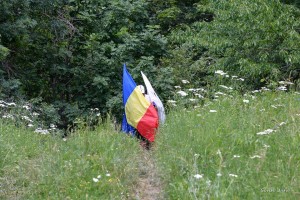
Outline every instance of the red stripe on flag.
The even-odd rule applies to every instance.
[[[140,134],[144,137],[151,142],[153,142],[155,139],[156,130],[158,126],[158,116],[157,112],[155,108],[151,103],[150,105],[145,113],[137,125],[137,129]]]

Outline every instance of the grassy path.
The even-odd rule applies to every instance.
[[[140,157],[139,170],[139,177],[136,188],[135,187],[134,195],[137,200],[159,200],[163,199],[162,190],[162,185],[159,178],[156,166],[155,160],[153,157],[152,151],[144,150],[143,151]]]

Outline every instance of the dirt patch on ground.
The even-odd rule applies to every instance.
[[[134,195],[137,200],[162,200],[163,198],[162,190],[162,186],[158,173],[155,161],[153,157],[152,152],[151,150],[143,150],[143,151],[140,157],[139,170],[139,179],[136,186],[134,193],[136,195]]]

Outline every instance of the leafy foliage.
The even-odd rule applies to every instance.
[[[0,4],[0,92],[1,98],[24,98],[28,100],[40,99],[35,106],[49,105],[59,117],[56,121],[60,127],[66,128],[78,117],[87,116],[91,108],[98,108],[102,116],[111,111],[117,119],[121,119],[122,109],[121,92],[122,66],[125,62],[137,83],[142,83],[140,70],[146,74],[162,99],[166,100],[174,97],[173,86],[179,84],[182,79],[190,80],[193,87],[213,87],[217,81],[212,75],[214,71],[220,69],[245,78],[245,85],[241,91],[272,84],[281,79],[297,82],[299,78],[299,30],[300,12],[298,7],[293,5],[291,1],[282,1],[288,5],[275,0],[235,1],[204,1],[194,0],[184,1],[176,0],[160,1],[154,0],[150,1],[140,0],[136,1],[106,0],[101,1],[61,0],[50,1],[24,0],[2,0]]]
[[[269,1],[258,0],[254,1],[239,1],[231,2],[217,1],[210,5],[212,10],[216,16],[214,22],[204,25],[199,23],[195,25],[202,37],[201,41],[204,46],[209,49],[209,53],[214,59],[214,67],[237,73],[247,79],[246,84],[253,88],[268,84],[275,80],[287,79],[292,81],[299,78],[298,72],[300,65],[299,48],[300,43],[295,41],[299,41],[300,37],[299,32],[299,10],[289,6],[285,6],[277,1]]]

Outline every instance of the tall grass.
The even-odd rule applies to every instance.
[[[153,150],[148,153],[156,163],[147,163],[151,166],[157,166],[156,170],[147,166],[146,162],[141,162],[143,152],[136,139],[127,136],[114,130],[109,119],[92,130],[83,127],[64,139],[54,134],[35,133],[33,129],[12,124],[0,119],[0,199],[139,199],[136,194],[142,172],[152,170],[151,176],[157,174],[158,178],[152,179],[160,182],[152,185],[159,185],[161,190],[156,192],[164,195],[163,199],[268,199],[299,199],[300,177],[300,131],[299,127],[300,119],[300,93],[273,92],[267,91],[260,93],[241,96],[222,95],[213,101],[203,100],[200,107],[183,108],[178,106],[168,112],[166,124],[160,128]],[[147,185],[143,185],[143,189],[147,190]],[[138,191],[140,196],[145,191]]]
[[[300,199],[300,130],[299,126],[300,120],[300,95],[296,93],[272,92],[265,92],[261,94],[231,97],[226,95],[215,101],[206,102],[204,107],[193,109],[177,109],[169,113],[167,123],[161,130],[157,138],[155,154],[160,170],[161,177],[163,181],[165,193],[165,199],[283,199]]]
[[[0,121],[0,199],[126,199],[130,198],[132,189],[138,177],[138,157],[140,149],[136,140],[114,131],[109,122],[99,126],[94,130],[82,129],[72,133],[70,137],[64,140],[62,138],[49,135],[37,134],[30,130],[23,127],[17,128],[13,125]]]

